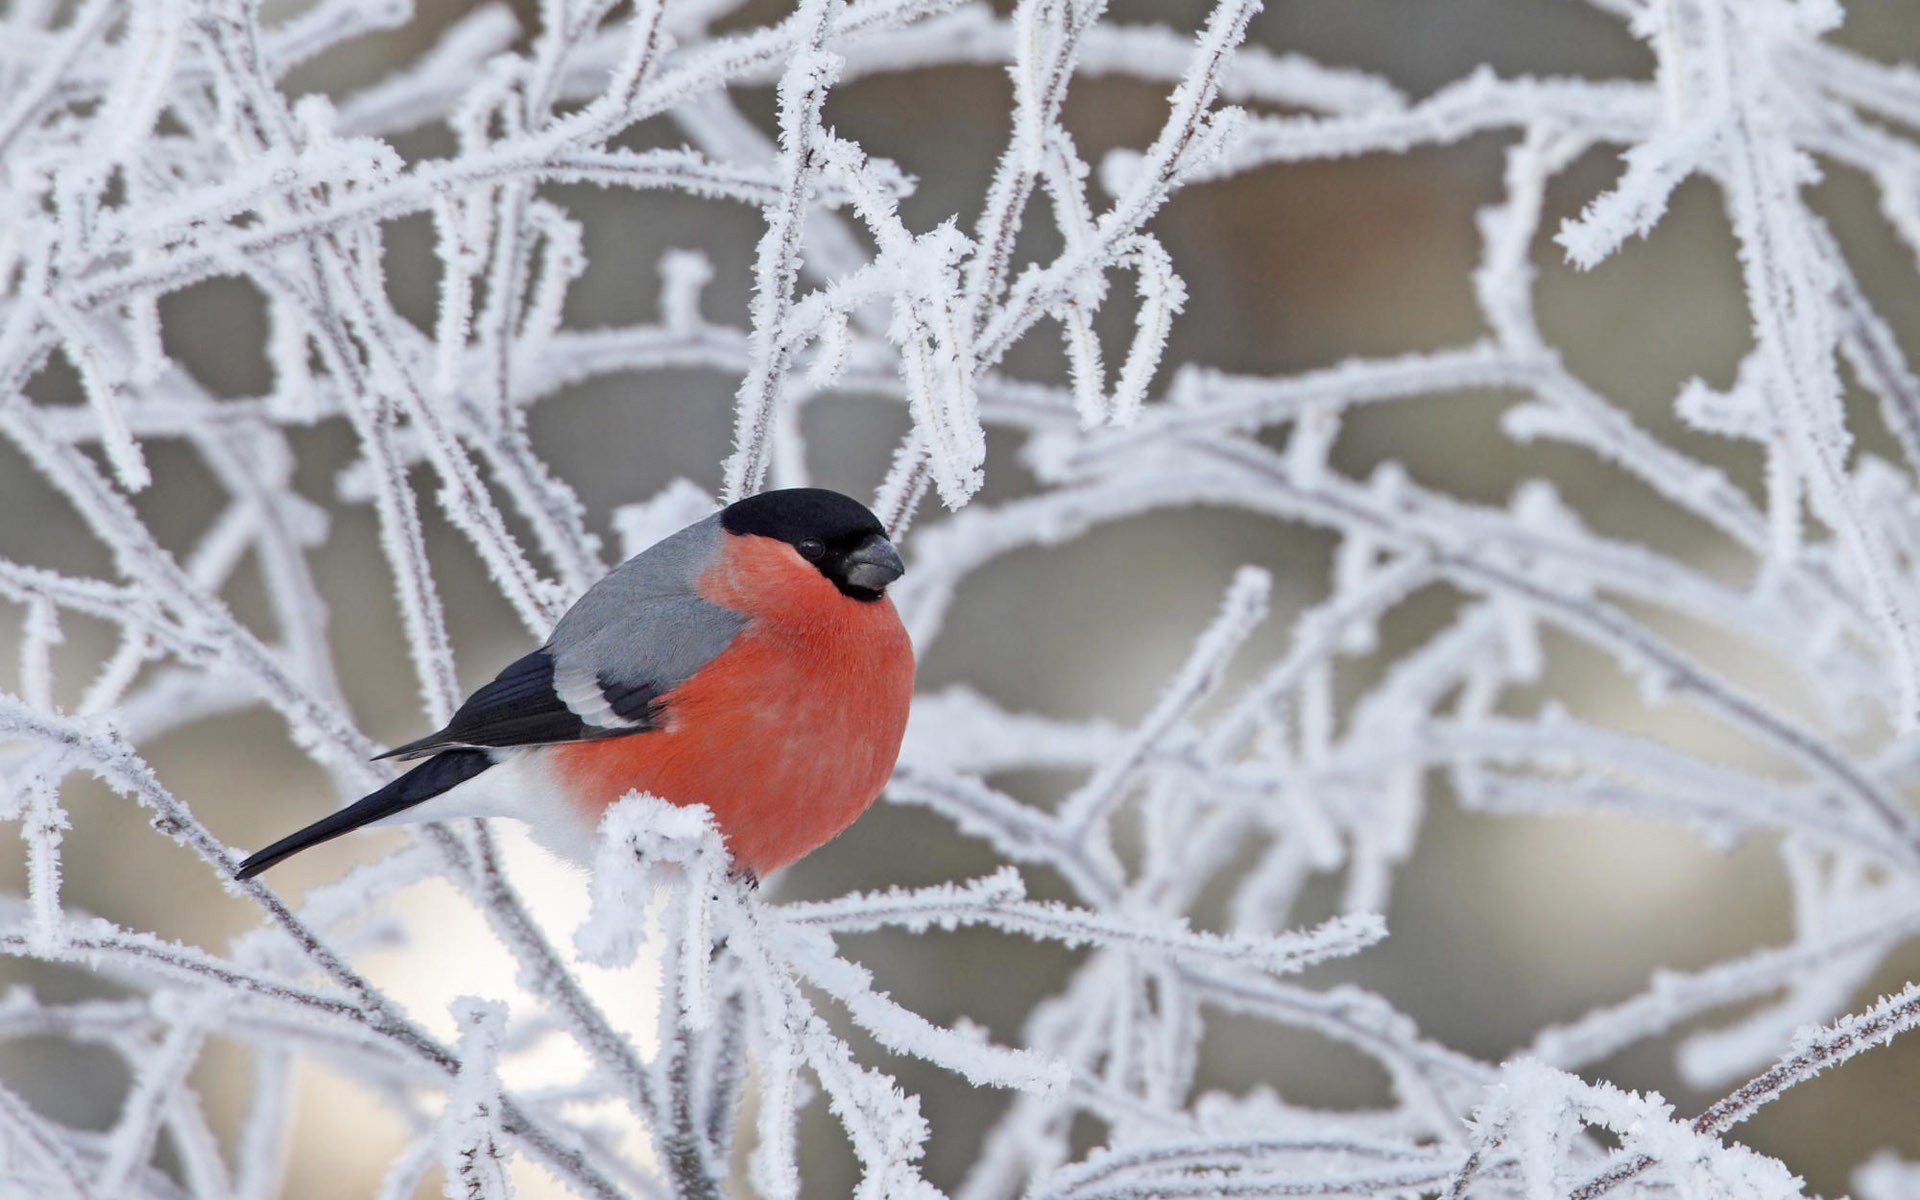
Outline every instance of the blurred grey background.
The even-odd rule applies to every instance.
[[[1497,1061],[1539,1029],[1640,990],[1656,967],[1691,968],[1786,938],[1788,913],[1776,858],[1761,844],[1720,856],[1676,828],[1609,819],[1495,819],[1454,810],[1439,782],[1419,850],[1396,882],[1387,944],[1311,981],[1355,980],[1380,991],[1448,1046]],[[1498,198],[1504,135],[1398,156],[1269,169],[1184,193],[1153,222],[1192,292],[1167,360],[1266,374],[1466,341],[1480,333],[1467,278],[1478,252],[1473,213]],[[973,577],[921,666],[926,689],[964,681],[1010,706],[1128,721],[1142,714],[1243,561],[1276,572],[1276,610],[1242,659],[1253,664],[1283,647],[1292,614],[1324,593],[1331,539],[1314,530],[1210,511],[1133,520],[1048,554],[1016,554]],[[1749,342],[1732,239],[1712,186],[1693,181],[1652,236],[1583,276],[1538,245],[1542,321],[1571,366],[1654,431],[1758,488],[1758,455],[1679,427],[1669,404],[1689,376],[1724,386]],[[1275,0],[1252,28],[1255,43],[1380,72],[1416,98],[1486,62],[1503,74],[1649,75],[1652,59],[1615,19],[1567,0]],[[1361,409],[1350,419],[1337,459],[1349,471],[1398,458],[1421,480],[1472,500],[1501,501],[1527,476],[1549,476],[1595,528],[1717,567],[1717,546],[1625,478],[1574,449],[1509,444],[1495,426],[1511,395],[1469,394]],[[611,548],[608,514],[684,475],[712,488],[730,440],[732,378],[693,372],[579,386],[534,410],[536,448],[580,493]],[[919,178],[905,213],[917,230],[954,214],[969,229],[1007,127],[1005,72],[982,67],[863,79],[833,91],[828,122]],[[614,324],[651,318],[663,250],[696,245],[715,260],[706,314],[743,325],[757,210],[580,186],[549,193],[585,223],[590,267],[567,301],[569,326]],[[370,510],[336,503],[333,482],[353,448],[337,421],[296,435],[301,493],[332,511],[332,534],[315,557],[349,698],[371,735],[395,742],[420,732],[413,685]],[[217,947],[256,920],[122,800],[69,783],[68,901],[129,924]],[[1901,1042],[1794,1091],[1740,1134],[1830,1194],[1845,1190],[1851,1166],[1882,1147],[1920,1156],[1920,1045]],[[338,802],[268,713],[207,722],[147,748],[162,778],[232,844],[254,847]],[[1071,957],[994,935],[871,936],[849,943],[898,998],[940,1022],[965,1014],[1012,1038],[1030,1003],[1059,984]],[[792,898],[981,874],[994,857],[925,812],[881,805],[848,834],[791,871],[780,892]],[[1385,1078],[1354,1054],[1304,1035],[1216,1016],[1203,1054],[1206,1084],[1235,1091],[1263,1085],[1298,1103],[1356,1107],[1385,1099]],[[303,1076],[288,1196],[367,1196],[401,1142],[370,1096],[316,1069]],[[248,286],[221,280],[179,292],[164,307],[168,351],[221,396],[266,391],[264,314]],[[1862,178],[1831,168],[1815,199],[1910,356],[1920,358],[1920,284]],[[528,642],[464,542],[423,502],[464,683],[478,684]],[[109,559],[31,467],[0,442],[0,556],[78,573],[111,574]],[[29,1041],[0,1054],[0,1076],[60,1120],[106,1128],[127,1082],[110,1055]],[[828,397],[808,411],[815,482],[864,495],[877,483],[903,418],[878,402]],[[865,1048],[923,1098],[933,1126],[928,1176],[950,1187],[1004,1098]],[[343,94],[411,59],[466,7],[425,0],[406,30],[353,42],[294,72],[288,89]],[[1164,114],[1164,89],[1104,78],[1077,84],[1066,117],[1084,155],[1146,143]],[[1558,645],[1548,690],[1622,727],[1719,737],[1680,710],[1644,711],[1630,686],[1598,663]],[[170,546],[183,548],[212,515],[219,493],[186,453],[150,444],[156,485],[137,501]],[[1837,41],[1881,60],[1920,60],[1920,10],[1908,0],[1857,0]],[[404,312],[429,324],[437,278],[427,220],[389,226],[389,275]],[[1686,1113],[1713,1099],[1679,1085],[1664,1040],[1632,1049],[1596,1071],[1625,1086],[1660,1089]],[[852,1157],[818,1103],[805,1125],[809,1196],[847,1195]],[[397,979],[458,969],[457,939],[434,924],[440,898],[410,907],[424,946],[384,967]],[[293,861],[275,881],[294,892],[398,843],[389,833],[355,838]],[[1611,153],[1594,153],[1556,182],[1546,228],[1577,211],[1618,169]],[[223,1129],[239,1117],[242,1055],[215,1051],[198,1075]],[[1429,598],[1391,617],[1373,672],[1446,618],[1446,602]],[[66,998],[102,990],[84,974],[0,961],[0,979]],[[1195,0],[1122,0],[1112,17],[1195,29],[1207,10]],[[107,631],[70,618],[61,697],[72,700]],[[1004,436],[993,439],[988,501],[1029,486]],[[1060,378],[1057,349],[1036,336],[1007,365],[1032,378]],[[409,157],[446,152],[445,132],[430,129],[399,140]],[[248,619],[264,612],[251,574],[228,597]],[[43,402],[76,394],[58,367],[33,384]],[[771,89],[741,94],[750,117],[771,128]],[[1058,793],[1058,779],[1001,780],[1036,801]],[[1917,973],[1911,952],[1874,982],[1884,992]],[[751,4],[728,27],[778,17],[783,5]],[[680,140],[659,123],[636,132],[636,145]],[[20,864],[6,862],[0,884],[19,887]],[[564,874],[517,856],[538,879]],[[637,1022],[652,1000],[630,988]],[[0,651],[19,626],[7,611]],[[1041,230],[1025,251],[1051,251]]]

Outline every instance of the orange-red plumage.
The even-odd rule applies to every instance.
[[[910,640],[890,599],[850,599],[784,543],[765,538],[729,536],[698,584],[704,598],[747,617],[747,623],[724,651],[664,698],[665,727],[637,736],[552,746],[554,775],[591,822],[629,790],[640,789],[675,803],[703,803],[712,810],[737,865],[762,876],[795,860],[836,836],[872,804],[891,772],[906,725],[915,672]]]

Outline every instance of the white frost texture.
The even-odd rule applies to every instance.
[[[1485,65],[1414,97],[1403,83],[1248,36],[1259,0],[1171,6],[1149,22],[1096,0],[544,0],[470,8],[394,71],[322,93],[302,65],[356,39],[397,38],[408,0],[13,0],[0,26],[0,439],[92,538],[38,560],[0,559],[0,815],[21,835],[18,895],[0,901],[0,955],[41,972],[0,997],[0,1043],[81,1047],[119,1072],[111,1103],[88,1114],[24,1075],[0,1085],[0,1193],[12,1198],[261,1200],[296,1188],[291,1149],[338,1127],[299,1081],[327,1073],[388,1124],[384,1196],[827,1196],[820,1130],[836,1130],[859,1197],[1150,1200],[1184,1197],[1725,1197],[1782,1200],[1805,1192],[1795,1166],[1743,1143],[1747,1118],[1813,1077],[1920,1025],[1920,990],[1900,987],[1920,933],[1920,377],[1811,196],[1830,171],[1871,190],[1887,235],[1879,266],[1908,278],[1920,253],[1920,75],[1837,43],[1835,0],[1585,0],[1649,69],[1620,77],[1516,74]],[[803,417],[820,405],[862,406],[887,433],[862,475],[910,570],[895,599],[924,656],[963,614],[969,580],[1030,552],[1060,556],[1136,517],[1314,530],[1327,550],[1323,587],[1297,604],[1271,569],[1221,570],[1212,622],[1142,631],[1105,649],[1121,661],[1149,642],[1188,641],[1129,721],[1030,710],[948,676],[917,699],[913,731],[883,803],[945,831],[985,868],[836,898],[752,891],[729,878],[706,814],[631,796],[608,817],[577,932],[534,916],[492,830],[476,821],[424,827],[391,855],[283,900],[278,876],[230,880],[245,831],[209,817],[208,795],[157,768],[156,743],[243,713],[248,737],[295,746],[336,803],[378,787],[386,772],[318,566],[343,510],[365,515],[364,560],[327,567],[401,613],[418,731],[442,723],[483,664],[448,603],[475,590],[537,638],[615,560],[595,528],[638,545],[767,485],[835,483]],[[1734,956],[1648,971],[1504,1052],[1462,1053],[1363,981],[1443,799],[1484,826],[1598,815],[1750,858],[1780,878],[1782,929]],[[1431,154],[1476,139],[1505,160],[1464,268],[1478,333],[1286,374],[1176,355],[1196,268],[1155,219],[1174,201],[1258,173],[1382,159],[1437,170]],[[1570,365],[1538,302],[1541,273],[1607,269],[1672,219],[1679,195],[1711,195],[1726,308],[1751,339],[1739,368],[1634,411]],[[660,400],[689,378],[723,379],[731,451],[641,485],[617,513],[534,450],[541,422],[593,421],[580,388]],[[1009,103],[965,205],[927,210],[913,174],[836,127],[835,92],[890,76],[935,120],[955,70],[993,71]],[[862,953],[883,936],[1057,946],[1067,968],[1012,1022],[915,1009]],[[1504,501],[1342,452],[1352,422],[1475,391],[1506,397],[1489,452],[1532,463]],[[654,299],[654,318],[601,324],[569,306],[617,235],[590,235],[569,202],[606,189],[650,205],[747,215],[740,254],[688,243],[646,263],[623,286]],[[394,906],[424,880],[482,918],[520,989],[420,1013],[373,980],[367,957],[398,941],[425,953],[433,916]],[[1302,1103],[1287,1080],[1210,1076],[1202,1048],[1219,1025],[1331,1044],[1380,1094],[1362,1105]],[[235,396],[178,353],[184,293],[237,280],[259,311],[227,334],[263,363],[264,390]],[[109,919],[80,904],[64,862],[92,821],[136,828],[83,869],[133,879],[170,855],[197,858],[200,892],[154,885]],[[1688,741],[1566,701],[1559,664],[1573,660],[1639,685],[1621,706],[1712,727]],[[1607,528],[1554,485],[1576,459],[1649,496],[1644,529]],[[936,1075],[976,1090],[973,1126],[945,1172],[928,1166],[944,1130],[903,1083]],[[1709,1104],[1626,1090],[1604,1077],[1622,1050],[1657,1047]],[[639,970],[658,989],[657,1032],[637,1035],[586,981],[590,971]],[[1068,132],[1124,80],[1158,131],[1123,147]],[[1920,1168],[1884,1152],[1853,1177],[1873,1200],[1920,1196]],[[286,830],[316,816],[256,774],[232,783]],[[521,1082],[530,1048],[566,1043],[583,1065],[568,1080]],[[226,940],[183,937],[169,914],[185,903],[222,905]],[[1742,481],[1696,451],[1740,446],[1764,465]],[[164,512],[149,501],[180,470],[209,482]],[[1442,598],[1418,631],[1385,630],[1406,605]],[[396,268],[396,229],[432,250]],[[1036,775],[1067,781],[1052,802],[1022,792]],[[1569,218],[1549,201],[1588,170]]]

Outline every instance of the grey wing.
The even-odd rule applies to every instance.
[[[626,561],[593,586],[561,619],[545,646],[513,663],[462,705],[444,729],[391,751],[383,757],[413,758],[455,747],[503,747],[577,741],[639,733],[658,726],[663,697],[726,648],[745,622],[742,616],[698,595],[698,576],[725,537],[715,517],[689,527]]]

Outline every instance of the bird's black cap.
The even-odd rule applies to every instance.
[[[790,488],[762,492],[729,505],[721,514],[721,526],[730,533],[764,536],[795,544],[812,537],[830,544],[844,541],[854,544],[872,534],[884,535],[884,526],[863,504],[841,493],[822,488]]]

